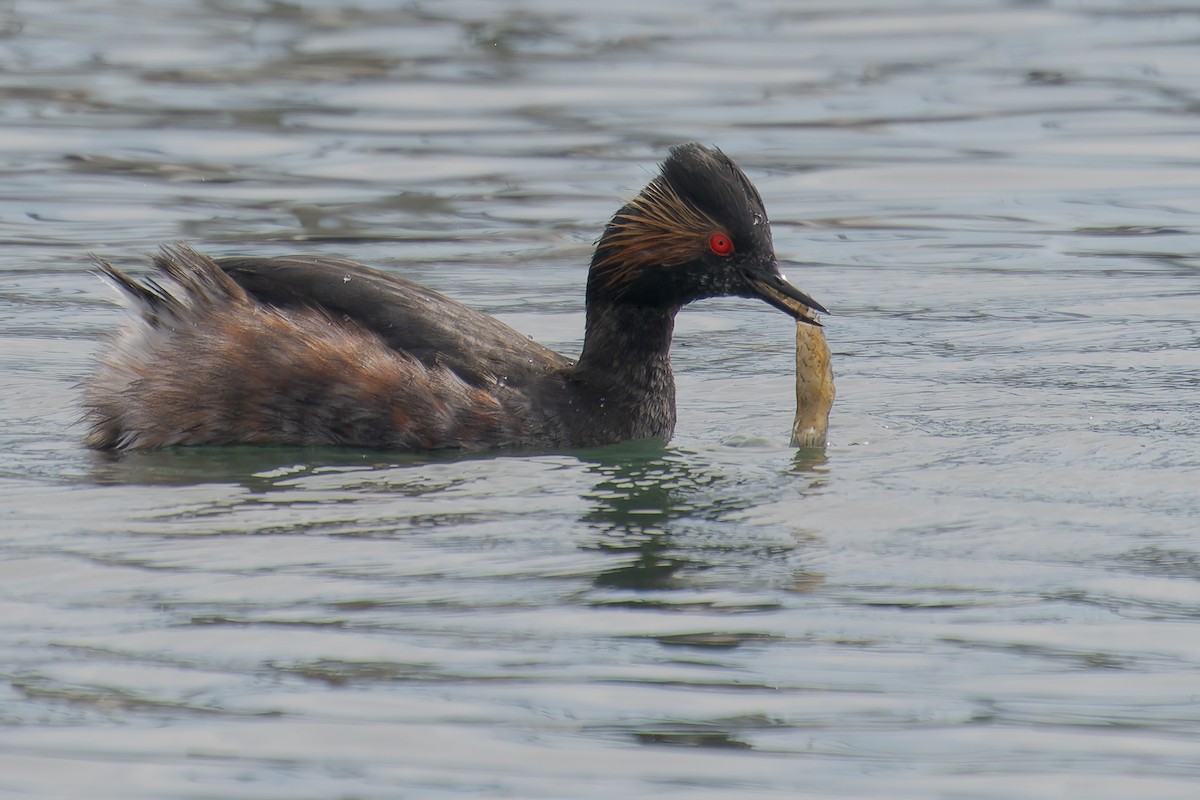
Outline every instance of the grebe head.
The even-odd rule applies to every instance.
[[[597,244],[587,285],[588,301],[674,308],[705,297],[728,296],[758,297],[803,322],[817,324],[815,312],[828,313],[821,305],[788,282],[779,271],[763,201],[757,190],[736,164],[719,150],[693,143],[673,147],[660,172],[639,195],[616,212]]]

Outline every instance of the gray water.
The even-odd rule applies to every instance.
[[[0,796],[50,798],[1195,798],[1200,790],[1200,313],[1200,8],[1191,3],[852,0],[688,3],[447,0],[439,3],[18,0],[0,6]],[[568,355],[579,352],[584,274],[592,242],[621,199],[639,190],[671,143],[716,143],[739,161],[763,193],[789,277],[825,305],[840,391],[825,452],[791,449],[792,322],[764,304],[741,299],[700,303],[681,314],[674,349],[681,416],[675,441],[542,456],[457,458],[278,449],[194,450],[106,459],[81,447],[78,383],[122,314],[89,270],[89,251],[138,270],[160,241],[186,240],[215,254],[342,254],[416,279],[489,312]]]

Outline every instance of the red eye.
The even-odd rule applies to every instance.
[[[729,256],[734,250],[733,243],[730,237],[723,233],[717,232],[711,235],[709,241],[709,247],[714,254],[721,256]]]

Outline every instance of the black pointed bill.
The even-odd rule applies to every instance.
[[[815,318],[816,313],[828,314],[829,312],[820,304],[793,285],[777,271],[765,276],[748,275],[747,280],[753,292],[768,303],[800,321],[820,327],[820,322]]]

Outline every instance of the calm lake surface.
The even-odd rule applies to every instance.
[[[48,798],[460,798],[1196,798],[1200,790],[1200,6],[1128,1],[515,2],[9,0],[0,12],[0,797]],[[716,143],[741,163],[764,195],[788,277],[827,306],[839,393],[825,452],[787,447],[793,407],[792,321],[759,301],[707,301],[681,313],[674,352],[681,416],[674,442],[535,456],[428,458],[335,450],[239,449],[162,452],[108,460],[82,447],[78,384],[123,314],[89,268],[89,251],[138,271],[159,242],[185,240],[214,254],[315,252],[348,256],[426,282],[573,356],[581,343],[583,285],[591,244],[621,200],[640,189],[672,143]]]

